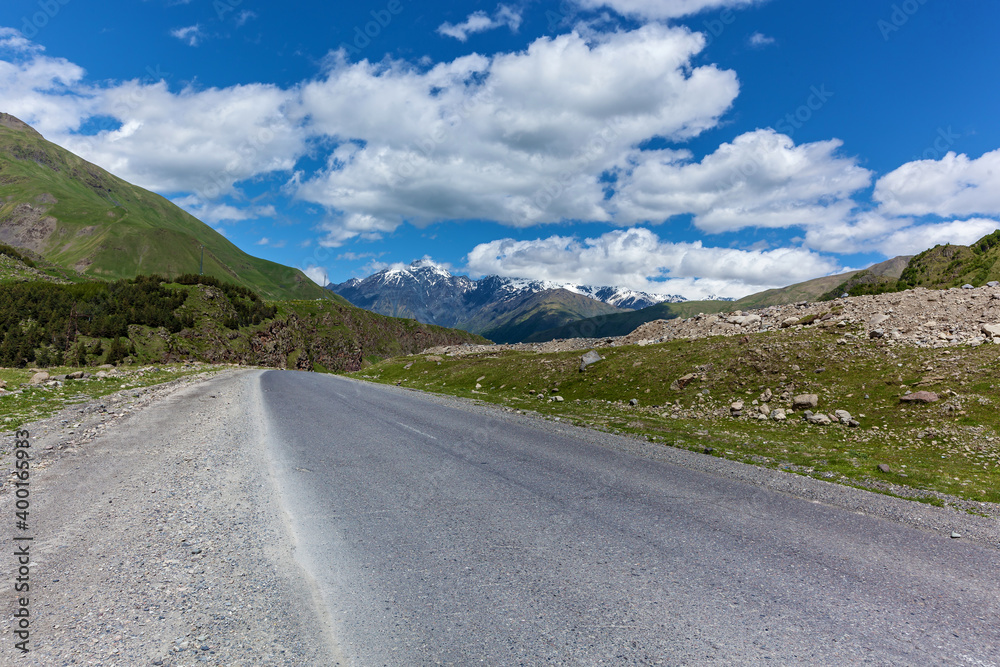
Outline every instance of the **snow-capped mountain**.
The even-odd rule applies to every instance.
[[[524,304],[527,296],[546,293],[550,309],[554,298],[558,302],[560,290],[585,297],[610,307],[601,309],[596,303],[588,308],[585,300],[575,299],[572,311],[591,310],[593,315],[623,310],[636,310],[664,302],[680,302],[686,300],[681,296],[652,294],[619,287],[603,286],[599,287],[533,280],[508,278],[492,275],[474,281],[465,276],[457,276],[431,262],[417,261],[408,266],[386,269],[363,279],[353,279],[337,285],[326,286],[355,305],[385,315],[412,318],[422,322],[460,328],[467,323],[478,332],[490,330],[489,323],[484,323],[483,313],[505,315]]]

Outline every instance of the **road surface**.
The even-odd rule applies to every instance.
[[[654,460],[580,437],[576,429],[535,428],[529,419],[496,411],[463,409],[416,393],[323,375],[271,371],[259,376],[268,445],[299,559],[311,574],[329,611],[342,655],[353,665],[646,665],[762,664],[783,665],[1000,665],[1000,553],[995,549]]]

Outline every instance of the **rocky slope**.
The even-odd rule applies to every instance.
[[[717,336],[739,336],[782,329],[827,328],[842,330],[845,344],[859,337],[879,338],[889,345],[910,345],[921,347],[977,346],[987,343],[1000,343],[1000,282],[977,288],[934,290],[920,287],[895,293],[841,298],[826,302],[804,302],[760,309],[708,315],[702,314],[685,319],[659,320],[644,324],[626,336],[599,339],[581,338],[502,346],[471,346],[438,348],[431,353],[459,355],[489,350],[511,349],[550,352],[624,345],[646,345],[678,339]]]

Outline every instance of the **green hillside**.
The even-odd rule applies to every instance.
[[[945,288],[956,287],[966,284],[980,286],[988,282],[1000,279],[1000,230],[984,237],[970,246],[950,245],[940,245],[919,254],[912,259],[900,277],[900,288],[914,287]]]
[[[296,269],[249,256],[216,231],[162,197],[128,183],[48,141],[30,127],[8,114],[0,114],[0,242],[34,251],[51,262],[93,278],[111,280],[152,273],[169,276],[198,272],[202,249],[204,245],[204,273],[255,290],[267,299],[331,298],[330,292],[320,287]]]
[[[264,301],[252,290],[210,277],[191,275],[177,277],[180,282],[168,283],[157,276],[141,276],[128,280],[60,284],[38,281],[0,284],[0,367],[92,366],[109,363],[165,363],[188,360],[325,371],[355,370],[385,357],[412,353],[438,345],[486,342],[470,333],[380,315],[331,300]]]

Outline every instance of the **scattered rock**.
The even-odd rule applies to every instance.
[[[781,328],[787,328],[793,326],[797,324],[800,318],[793,316],[787,318],[781,322]]]
[[[848,425],[853,419],[851,414],[845,410],[835,410],[834,415],[841,424]]]
[[[743,401],[738,400],[734,402],[730,405],[730,412],[731,416],[736,417],[741,417],[743,413],[744,405]]]
[[[554,401],[559,403],[564,402],[565,398],[562,396],[557,395],[553,397]]]
[[[819,397],[815,394],[801,394],[803,395],[798,395],[793,398],[793,405],[794,409],[809,409],[818,407]]]
[[[809,423],[819,425],[827,425],[831,424],[831,419],[826,414],[820,413],[810,414],[812,413],[806,413],[806,421]]]
[[[880,471],[884,473],[892,473],[891,469],[889,465],[884,463],[882,463],[877,466]]]
[[[599,353],[593,350],[591,350],[582,356],[580,368],[581,372],[585,371],[587,367],[603,360]]]
[[[771,400],[773,394],[770,388],[768,388],[760,395],[759,399],[763,404]]]
[[[900,398],[900,402],[911,404],[923,404],[932,403],[938,401],[939,397],[937,393],[926,391],[917,391],[919,392],[910,393]]]
[[[404,366],[404,370],[408,370],[412,368],[413,364],[412,361],[411,363],[409,363]]]
[[[29,381],[29,384],[34,385],[38,385],[47,381],[51,378],[48,372],[41,371],[34,374]]]
[[[687,374],[676,380],[671,384],[670,388],[674,391],[679,391],[683,389],[698,377],[694,374]]]
[[[630,399],[629,404],[630,406],[634,407],[638,406],[638,400],[634,398],[632,399]]]
[[[958,539],[962,537],[962,535],[960,533],[956,532],[952,532],[950,536],[953,539]]]
[[[880,339],[885,336],[885,332],[880,329],[874,329],[869,332],[869,339]]]
[[[769,416],[771,420],[776,421],[786,421],[786,413],[784,409],[778,408],[771,412]]]
[[[982,333],[987,335],[990,338],[1000,338],[1000,324],[983,324],[980,329]]]

